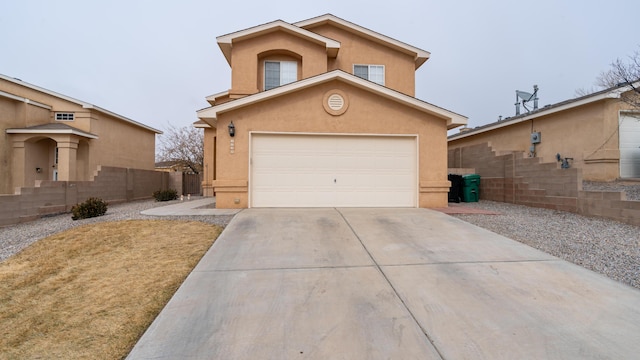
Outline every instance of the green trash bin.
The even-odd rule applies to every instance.
[[[463,175],[463,202],[479,202],[480,175],[475,174]]]

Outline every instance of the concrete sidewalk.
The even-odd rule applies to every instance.
[[[544,358],[619,359],[635,358],[640,352],[640,291],[511,240],[438,212],[422,209],[249,209],[237,214],[131,352],[129,359],[536,359]]]
[[[234,215],[243,210],[241,209],[219,209],[213,208],[216,200],[215,197],[195,197],[190,200],[184,200],[174,204],[165,206],[162,206],[146,210],[140,213],[144,215],[161,216],[179,216],[202,215]]]

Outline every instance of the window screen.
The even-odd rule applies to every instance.
[[[376,83],[382,85],[385,83],[384,78],[384,65],[354,65],[354,75],[359,77]]]
[[[265,90],[273,89],[273,88],[297,81],[297,63],[292,61],[266,61],[264,66],[265,76]]]

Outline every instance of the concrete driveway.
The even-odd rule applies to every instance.
[[[604,359],[632,359],[640,355],[640,291],[511,240],[438,212],[422,209],[249,209],[238,213],[135,347],[128,359]]]

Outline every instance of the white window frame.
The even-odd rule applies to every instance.
[[[268,90],[297,81],[298,79],[298,62],[296,61],[265,60],[263,64],[263,68],[264,90]],[[267,63],[276,63],[280,64],[279,73],[279,84],[276,86],[267,86]],[[290,68],[282,70],[283,65]]]
[[[356,73],[356,67],[367,67],[367,76],[366,80],[371,81],[380,85],[385,86],[385,66],[383,65],[367,64],[354,64],[353,67],[353,74],[357,76]],[[376,79],[372,79],[371,73],[373,68],[380,68],[382,71],[381,77],[382,77],[381,81],[377,81]]]
[[[74,121],[75,117],[73,112],[57,112],[54,114],[56,122],[57,121]]]

